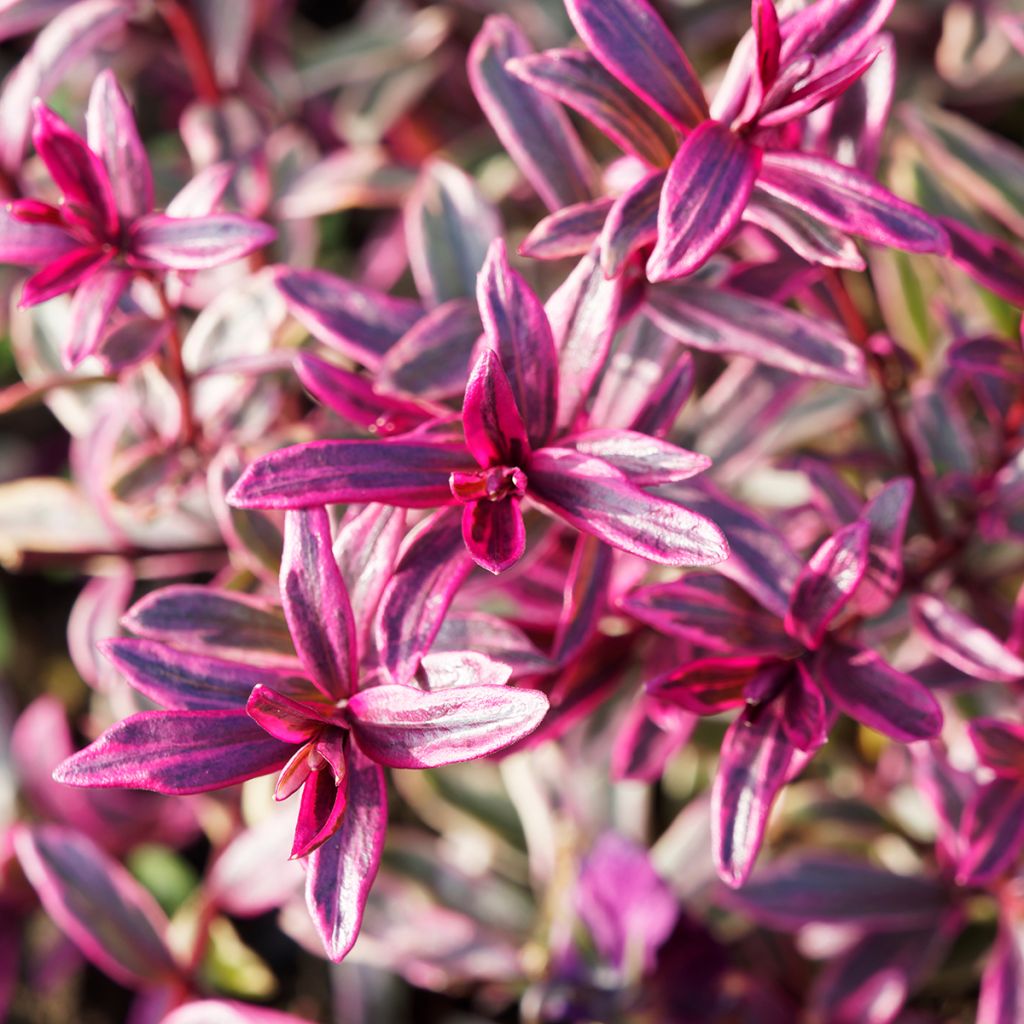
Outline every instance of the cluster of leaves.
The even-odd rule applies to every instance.
[[[54,989],[84,1017],[89,991],[67,992],[97,971],[129,993],[132,1024],[294,1024],[304,1019],[429,1019],[628,1022],[1016,1022],[1024,1012],[1024,516],[1024,370],[1019,309],[1024,303],[1024,151],[996,128],[1024,99],[1024,17],[1010,5],[881,0],[764,0],[651,5],[650,0],[531,0],[482,19],[472,2],[420,7],[369,0],[353,22],[319,32],[281,0],[3,0],[0,30],[19,56],[0,89],[0,286],[17,380],[0,392],[6,423],[47,406],[70,446],[14,445],[0,468],[0,557],[9,569],[86,576],[67,623],[71,689],[15,679],[0,705],[0,1010],[27,1021],[34,993]]]

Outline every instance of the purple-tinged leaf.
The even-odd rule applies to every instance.
[[[405,511],[385,505],[370,504],[342,524],[334,541],[334,553],[345,587],[349,594],[356,626],[357,648],[362,655],[368,648],[372,622],[384,589],[394,569],[400,544],[405,533]]]
[[[165,942],[166,918],[150,894],[120,865],[79,832],[56,826],[17,827],[13,843],[21,865],[50,917],[93,964],[120,984],[133,988],[148,988],[175,982],[180,972]]]
[[[486,337],[500,358],[532,446],[540,447],[550,438],[555,424],[558,400],[558,364],[551,327],[541,303],[522,277],[510,267],[504,241],[496,238],[489,251],[478,281],[477,296]]]
[[[690,507],[718,524],[729,541],[730,553],[728,559],[717,567],[717,571],[739,585],[766,609],[781,619],[787,613],[790,597],[802,567],[800,560],[781,533],[764,519],[703,481],[698,484],[675,484],[662,489],[662,493]]]
[[[349,597],[333,554],[330,524],[325,508],[320,507],[299,511],[289,511],[285,517],[284,544],[280,576],[280,591],[284,613],[299,657],[318,689],[334,701],[347,697],[354,688],[358,666],[354,619]]]
[[[680,749],[690,736],[697,721],[696,717],[680,709],[641,694],[631,706],[624,721],[619,727],[611,754],[611,777],[615,780],[633,780],[655,782],[662,777],[669,759]]]
[[[864,269],[866,265],[854,242],[846,235],[806,214],[801,210],[762,191],[756,185],[744,213],[744,220],[772,233],[797,255],[809,263],[859,271]]]
[[[336,834],[342,824],[347,804],[347,788],[344,775],[340,785],[326,765],[318,771],[313,771],[304,783],[290,858],[296,859],[308,856]],[[339,732],[333,738],[340,749],[342,739]]]
[[[615,200],[607,216],[599,240],[601,263],[604,274],[610,278],[620,275],[630,256],[639,249],[656,241],[659,233],[659,209],[668,172],[659,171],[640,180]]]
[[[208,215],[216,210],[237,171],[236,167],[233,163],[225,161],[205,167],[192,177],[167,204],[164,212],[170,217],[199,217]]]
[[[611,75],[593,55],[585,51],[570,49],[551,50],[510,61],[506,67],[511,73],[533,87],[570,107],[588,119],[625,151],[656,167],[664,167],[670,163],[677,146],[676,134],[648,105]]]
[[[388,350],[379,364],[379,383],[383,388],[414,394],[424,401],[440,400],[460,395],[464,390],[472,353],[482,330],[476,300],[455,299],[441,305],[423,317]]]
[[[228,494],[228,503],[240,508],[306,508],[337,503],[379,501],[409,508],[427,508],[451,503],[453,499],[448,479],[453,471],[478,467],[463,445],[439,442],[356,440],[310,442],[278,450],[260,458],[250,465]]]
[[[808,648],[815,649],[820,645],[830,624],[850,600],[865,574],[868,562],[869,528],[867,522],[857,521],[842,528],[821,544],[798,577],[784,622],[786,630]]]
[[[1020,780],[1024,779],[1024,725],[991,718],[977,718],[968,724],[968,734],[981,762],[999,775]]]
[[[950,242],[941,225],[922,210],[896,197],[861,172],[813,154],[773,151],[765,154],[758,185],[767,193],[842,231],[847,231],[880,245],[916,252],[949,253]]]
[[[780,630],[777,618],[752,605],[738,589],[718,576],[690,573],[681,580],[642,587],[633,590],[619,603],[622,610],[662,633],[679,637],[699,646],[724,652],[740,649],[746,654],[793,657],[800,652],[796,643]]]
[[[70,370],[75,368],[81,361],[95,352],[101,341],[104,331],[108,330],[111,314],[121,297],[127,291],[132,279],[131,271],[123,269],[101,269],[84,281],[76,291],[71,303],[68,332],[63,357],[65,367]]]
[[[814,55],[817,67],[830,67],[849,59],[861,51],[882,27],[894,6],[896,0],[818,0],[787,17],[783,23],[782,62],[786,64],[802,54]]]
[[[577,914],[588,930],[601,957],[620,971],[646,974],[654,969],[658,949],[671,934],[680,913],[678,901],[669,887],[653,869],[646,848],[610,831],[602,835],[586,855],[581,865],[575,896]]]
[[[961,924],[958,914],[954,913],[938,919],[931,926],[885,933],[871,932],[863,936],[850,948],[828,962],[814,983],[811,994],[811,1002],[820,1018],[834,1024],[890,1024],[898,1015],[909,994],[925,976],[942,962]]]
[[[502,233],[500,219],[494,207],[486,200],[473,180],[455,166],[436,159],[426,164],[405,208],[404,219],[410,265],[420,294],[432,307],[454,298],[475,296],[476,277],[482,267],[490,242]]]
[[[271,1009],[233,1001],[209,999],[191,1002],[177,1008],[161,1020],[160,1024],[310,1024],[307,1020]]]
[[[468,551],[477,565],[496,575],[506,571],[519,561],[525,551],[526,533],[519,498],[512,496],[493,501],[484,500],[467,503],[463,509],[462,534]]]
[[[1004,920],[1000,924],[996,941],[988,955],[982,975],[976,1024],[1016,1024],[1024,1014],[1024,928],[1018,919]]]
[[[596,457],[610,464],[624,474],[630,482],[638,486],[653,486],[685,480],[707,470],[711,465],[711,459],[650,436],[635,431],[615,430],[590,430],[561,440],[560,447],[569,448],[585,456]]]
[[[962,885],[983,885],[994,880],[1015,862],[1024,846],[1024,787],[1020,780],[997,777],[994,780],[978,788],[966,807],[961,824],[960,835],[962,855],[957,867],[956,882]]]
[[[728,546],[719,528],[706,518],[670,501],[650,495],[632,484],[617,470],[602,460],[582,455],[568,449],[550,448],[533,453],[528,468],[531,497],[581,531],[589,533],[614,546],[660,564],[682,566],[696,566],[716,564],[728,557]]]
[[[593,250],[581,260],[559,288],[550,297],[544,308],[551,325],[558,358],[558,395],[556,427],[561,430],[571,429],[590,396],[594,383],[604,364],[619,322],[619,313],[623,295],[622,280],[606,280]]]
[[[647,265],[647,277],[655,283],[681,277],[697,270],[723,245],[740,221],[761,167],[762,155],[760,150],[748,144],[724,125],[714,121],[705,121],[688,136],[673,159],[662,190],[658,214],[658,240]]]
[[[791,673],[785,685],[782,721],[783,730],[791,743],[801,751],[812,752],[826,742],[829,723],[826,706],[821,691],[803,661],[797,661],[795,672]]]
[[[348,709],[353,737],[367,756],[380,763],[394,768],[424,768],[465,761],[488,755],[524,737],[534,730],[547,712],[548,700],[540,691],[501,686],[457,686],[431,694],[408,686],[383,685],[361,691],[350,699]]]
[[[199,270],[217,267],[232,262],[272,243],[278,234],[270,226],[237,214],[222,213],[192,218],[174,218],[159,214],[147,215],[134,222],[129,233],[129,245],[135,260],[174,270]]]
[[[130,601],[135,584],[134,571],[125,564],[111,575],[94,575],[80,591],[68,618],[67,633],[68,650],[77,672],[89,685],[101,691],[109,689],[111,671],[97,652],[97,641],[117,634],[120,619]]]
[[[528,41],[515,23],[507,16],[490,16],[471,46],[468,61],[468,72],[473,93],[502,144],[548,208],[553,210],[592,199],[594,170],[567,115],[560,105],[521,81],[505,67],[510,60],[528,56],[531,51]]]
[[[921,682],[892,668],[875,651],[833,643],[823,648],[813,668],[814,677],[840,709],[863,724],[895,739],[905,742],[932,738],[940,732],[943,721],[942,711],[932,694]]]
[[[45,265],[25,282],[19,304],[20,308],[28,308],[75,288],[113,260],[115,253],[96,247],[87,247],[74,250]]]
[[[100,787],[125,787],[177,795],[203,792],[228,786],[280,769],[288,759],[292,749],[269,736],[243,711],[159,711],[139,713],[112,726],[99,739],[61,764],[54,773],[56,780],[70,785]]]
[[[951,218],[944,217],[939,219],[942,226],[949,236],[951,245],[950,259],[961,269],[975,280],[1007,301],[1017,306],[1024,305],[1024,257],[1018,249],[997,238],[972,229]]]
[[[419,403],[380,393],[374,387],[370,378],[345,369],[308,352],[298,352],[295,358],[296,374],[313,397],[346,420],[364,427],[370,433],[384,437],[407,433],[431,418],[433,410]]]
[[[1011,682],[1024,677],[1024,661],[1012,652],[991,633],[939,598],[932,595],[920,595],[913,600],[911,607],[912,620],[929,649],[939,658],[975,678],[997,682]]]
[[[66,207],[64,217],[87,225],[102,237],[113,239],[118,231],[119,220],[110,181],[100,159],[68,125],[38,100],[32,105],[35,121],[32,138],[37,151],[64,196]]]
[[[69,0],[6,0],[0,8],[0,39],[6,40],[10,38],[25,34],[43,26],[69,6]]]
[[[559,617],[552,649],[552,660],[558,665],[566,665],[576,658],[596,632],[601,617],[606,611],[613,564],[613,551],[594,537],[584,534],[577,538],[569,571],[564,587],[562,611]]]
[[[27,222],[18,218],[14,212],[17,208],[17,201],[6,203],[0,210],[0,262],[21,266],[34,266],[47,264],[80,248],[82,244],[62,228],[46,223]]]
[[[355,746],[350,746],[347,758],[347,806],[339,831],[309,857],[306,890],[306,904],[329,958],[335,962],[340,962],[353,946],[358,935],[368,894],[379,868],[387,821],[387,797],[383,770],[368,759]]]
[[[698,80],[686,56],[660,17],[646,0],[567,0],[566,8],[575,28],[591,52],[605,68],[635,94],[648,102],[671,123],[685,131],[695,127],[708,117],[707,104]]]
[[[466,551],[461,528],[461,508],[443,509],[425,522],[412,534],[381,599],[376,631],[377,645],[385,671],[393,682],[404,685],[413,679],[420,660],[430,647],[454,595],[472,567],[473,561]]]
[[[421,660],[421,671],[427,682],[420,688],[432,692],[453,687],[459,687],[471,684],[502,686],[509,682],[511,671],[509,666],[492,660],[485,655],[469,650],[454,652],[438,651],[435,646]]]
[[[97,77],[91,89],[86,116],[88,146],[102,159],[111,187],[117,211],[126,222],[151,211],[153,207],[153,182],[149,161],[139,135],[131,109],[112,71],[105,69]]]
[[[864,508],[861,519],[869,526],[868,564],[864,576],[853,597],[850,608],[865,616],[879,615],[888,609],[899,594],[903,578],[902,548],[907,522],[913,499],[914,487],[912,479],[901,477],[889,482]]]
[[[168,320],[155,320],[147,316],[141,315],[127,318],[107,334],[101,338],[93,353],[108,375],[114,375],[145,360],[160,349],[170,334],[172,323]]]
[[[779,665],[754,656],[741,656],[697,659],[657,677],[646,684],[647,692],[660,700],[669,702],[697,715],[717,714],[744,704],[748,687],[757,680],[758,689],[771,689],[781,685],[783,672]]]
[[[712,851],[719,877],[733,888],[744,885],[751,871],[760,849],[772,804],[785,782],[795,750],[783,733],[779,701],[746,710],[732,723],[724,737],[717,771],[711,792],[712,834]]]
[[[311,684],[297,673],[286,669],[258,666],[249,661],[245,663],[181,651],[152,640],[129,638],[105,640],[101,646],[102,652],[135,689],[168,710],[243,710],[253,686],[260,684],[291,693],[300,693],[311,689]]]
[[[430,655],[454,653],[473,653],[511,669],[510,679],[546,673],[553,667],[551,661],[542,654],[521,629],[499,617],[477,612],[467,613],[452,613],[446,616],[431,647]]]
[[[781,859],[758,871],[742,890],[730,897],[730,903],[742,908],[761,924],[784,931],[794,931],[809,924],[850,925],[880,931],[901,931],[915,927],[931,927],[948,906],[946,893],[941,882],[917,875],[898,875],[867,863],[829,854],[820,853]]]
[[[492,349],[486,349],[477,360],[467,384],[463,406],[462,419],[467,447],[481,467],[522,465],[528,456],[530,448],[524,424],[509,381],[497,353]]]
[[[298,668],[298,663],[286,622],[278,611],[258,598],[208,586],[177,584],[158,589],[135,603],[123,618],[122,623],[126,629],[142,637],[176,644],[191,651],[267,666]]]
[[[767,93],[778,75],[780,66],[781,36],[778,15],[773,0],[752,0],[752,21],[757,51],[757,71],[762,94]]]
[[[551,214],[538,222],[518,248],[519,255],[539,260],[554,260],[584,255],[589,251],[601,232],[613,201],[609,196],[568,206]]]
[[[646,310],[658,326],[685,344],[704,351],[744,356],[799,376],[855,387],[865,387],[867,378],[863,354],[833,322],[806,316],[772,302],[721,286],[714,289],[704,286],[676,284],[649,289]]]

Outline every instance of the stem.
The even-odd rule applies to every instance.
[[[191,13],[179,0],[158,0],[157,9],[178,45],[198,97],[209,103],[217,103],[223,98],[205,42]]]
[[[193,416],[190,388],[190,379],[182,359],[182,343],[176,313],[169,301],[162,281],[154,277],[153,282],[157,292],[165,318],[170,326],[166,347],[168,362],[169,374],[179,398],[181,414],[180,442],[183,447],[193,446],[199,431]]]
[[[944,538],[940,519],[897,399],[889,366],[885,358],[871,348],[869,342],[870,332],[837,270],[831,268],[825,273],[824,282],[841,315],[847,331],[851,338],[862,350],[881,393],[883,404],[900,447],[905,468],[914,480],[915,492],[926,531],[940,545]]]

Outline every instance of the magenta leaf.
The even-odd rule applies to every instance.
[[[609,463],[625,475],[630,482],[638,486],[652,486],[685,480],[706,470],[712,465],[709,458],[635,431],[613,430],[590,430],[559,441],[561,447],[570,448],[582,455],[595,457]]]
[[[295,700],[265,685],[257,684],[249,695],[245,708],[247,714],[269,734],[284,743],[293,744],[302,744],[313,737],[327,719],[330,709],[328,705],[319,710],[306,703]]]
[[[777,688],[783,673],[779,665],[751,655],[703,658],[687,663],[648,682],[646,691],[660,700],[672,703],[693,714],[702,715],[716,714],[745,704],[748,687],[753,684],[770,688]]]
[[[236,214],[221,213],[192,218],[174,218],[159,214],[150,214],[135,221],[130,229],[129,244],[134,257],[138,260],[177,270],[203,270],[232,262],[272,243],[276,237],[276,231],[268,225]]]
[[[981,762],[994,771],[997,775],[1020,779],[1024,778],[1024,726],[1014,723],[984,717],[974,719],[968,726],[968,734]]]
[[[802,661],[797,661],[795,672],[791,674],[785,686],[784,698],[783,729],[790,742],[801,751],[811,752],[823,745],[827,738],[829,722],[825,701],[815,680]]]
[[[181,651],[148,639],[120,638],[103,642],[100,649],[135,689],[168,710],[242,710],[254,685],[261,684],[290,692],[308,690],[310,684],[295,672],[280,668],[266,667]]]
[[[131,366],[136,365],[155,353],[163,345],[171,331],[172,325],[169,320],[155,320],[147,316],[135,316],[125,319],[116,327],[100,339],[93,353],[97,358],[107,374],[114,375]],[[77,304],[84,289],[80,289],[73,302]]]
[[[1007,301],[1017,306],[1024,305],[1024,257],[1018,249],[994,237],[972,229],[951,218],[943,217],[940,222],[950,239],[951,246],[950,259],[974,279]]]
[[[496,501],[483,500],[468,503],[464,506],[462,521],[462,534],[467,549],[475,562],[487,571],[497,575],[512,567],[524,554],[526,543],[526,531],[518,497],[507,497]]]
[[[510,267],[504,242],[499,239],[492,244],[478,280],[477,295],[485,333],[507,374],[516,405],[524,423],[531,445],[538,448],[549,440],[555,424],[558,399],[558,364],[551,327],[541,303],[522,277]]]
[[[611,278],[619,275],[631,255],[640,248],[656,241],[659,233],[658,213],[668,172],[660,171],[643,178],[616,199],[608,213],[599,240],[601,263],[604,273]]]
[[[587,118],[628,153],[632,153],[652,166],[668,166],[677,147],[675,133],[647,104],[626,88],[588,52],[570,49],[551,50],[510,61],[506,67],[518,78],[567,105]]]
[[[271,1009],[233,1001],[208,999],[188,1003],[175,1009],[168,1015],[162,1018],[160,1024],[310,1024],[307,1020]]]
[[[1002,919],[996,941],[988,955],[982,975],[976,1024],[1015,1024],[1024,1012],[1024,930],[1017,919]]]
[[[601,617],[606,611],[613,564],[613,550],[594,537],[584,534],[577,538],[568,575],[565,582],[562,609],[559,617],[552,649],[552,658],[558,665],[566,665],[579,655],[596,631]]]
[[[306,508],[335,503],[379,501],[409,508],[432,507],[453,502],[448,480],[453,471],[476,468],[476,464],[462,445],[439,442],[352,440],[311,442],[275,451],[258,459],[249,466],[228,494],[228,503],[238,508]]]
[[[688,136],[674,158],[662,189],[658,215],[658,240],[647,265],[648,279],[657,282],[681,277],[696,271],[722,246],[739,223],[761,166],[761,151],[747,143],[724,125],[714,121],[705,121]]]
[[[336,963],[342,960],[355,943],[361,924],[366,900],[379,868],[387,821],[387,798],[383,770],[351,745],[347,757],[347,806],[339,830],[309,857],[306,887],[306,904],[329,958]]]
[[[422,657],[430,647],[454,595],[472,567],[472,560],[466,551],[461,528],[461,510],[453,508],[443,510],[424,523],[412,535],[382,596],[376,630],[377,643],[384,669],[394,683],[405,684],[412,679]]]
[[[728,556],[728,546],[720,530],[711,521],[672,502],[648,494],[628,481],[623,474],[602,460],[582,455],[568,449],[550,448],[534,453],[529,462],[530,496],[581,531],[591,534],[611,545],[663,565],[694,566],[717,564]]]
[[[509,17],[498,15],[489,17],[470,48],[468,70],[473,93],[502,144],[548,208],[552,210],[592,199],[593,168],[568,117],[558,104],[518,79],[505,67],[511,59],[526,57],[531,51],[529,43],[517,25]]]
[[[57,258],[32,275],[24,284],[19,304],[21,308],[28,308],[77,287],[112,261],[116,253],[97,247],[85,247],[76,249]]]
[[[756,186],[744,213],[744,220],[772,233],[804,260],[809,263],[861,271],[866,265],[855,243],[845,234],[808,215],[801,210],[762,191]]]
[[[308,856],[336,834],[343,822],[347,803],[347,778],[343,776],[337,780],[329,768],[325,767],[320,770],[312,772],[304,783],[290,858],[295,859]],[[342,734],[336,731],[331,738],[334,758],[343,764]],[[323,740],[315,745],[318,752],[322,749]]]
[[[49,915],[90,961],[119,983],[132,988],[147,988],[175,982],[180,972],[163,938],[167,920],[151,895],[118,864],[82,833],[52,825],[17,828],[13,841],[21,865]]]
[[[961,824],[960,834],[962,855],[957,868],[956,881],[962,885],[983,885],[994,880],[1014,863],[1024,845],[1024,787],[1019,779],[997,778],[978,788],[966,806]]]
[[[785,621],[785,629],[808,648],[815,649],[821,644],[829,625],[850,600],[866,572],[868,560],[869,527],[866,522],[857,521],[841,529],[821,544],[797,579]]]
[[[770,89],[778,75],[780,64],[781,40],[778,15],[773,0],[752,0],[752,23],[755,36],[757,52],[757,68],[762,94]]]
[[[27,222],[18,218],[15,213],[18,207],[17,201],[5,203],[0,209],[0,261],[19,266],[35,266],[49,263],[80,248],[81,243],[62,228],[46,223]]]
[[[767,192],[836,228],[856,234],[878,244],[916,252],[948,253],[950,242],[943,228],[929,215],[893,195],[859,171],[812,154],[774,151],[765,154],[758,185]]]
[[[256,662],[263,665],[288,666],[298,669],[298,663],[287,625],[280,613],[258,598],[208,586],[180,584],[160,588],[132,605],[122,621],[126,629],[142,637],[173,643],[199,653]]]
[[[502,686],[457,686],[431,693],[407,686],[383,685],[363,690],[352,697],[348,705],[352,733],[364,753],[377,762],[394,768],[424,768],[465,761],[488,755],[524,737],[534,730],[548,711],[548,699],[538,691]]]
[[[662,329],[686,344],[705,351],[745,356],[797,375],[855,387],[865,386],[867,380],[863,355],[832,322],[805,316],[774,303],[724,287],[712,289],[705,286],[675,284],[651,289],[646,307],[651,317]]]
[[[53,774],[57,781],[72,785],[145,789],[166,794],[190,794],[228,786],[281,768],[289,758],[292,749],[269,736],[243,711],[160,711],[139,713],[112,726],[99,739],[61,764]]]
[[[546,673],[552,666],[551,661],[543,655],[521,629],[499,617],[478,612],[453,613],[446,616],[432,644],[428,658],[432,658],[436,655],[469,653],[504,666],[510,670],[509,678],[516,679],[521,677]]]
[[[1024,661],[1012,652],[991,633],[939,598],[931,595],[919,595],[912,603],[911,610],[914,623],[928,647],[939,658],[975,678],[1000,682],[1011,682],[1024,676]]]
[[[583,255],[588,252],[600,233],[613,200],[609,197],[571,205],[553,213],[538,222],[518,248],[518,254],[534,259],[554,260]]]
[[[711,832],[713,856],[719,876],[731,887],[738,887],[746,883],[760,849],[772,804],[785,782],[795,750],[784,734],[778,701],[743,712],[730,726],[723,741],[719,763],[711,793]]]
[[[645,848],[615,833],[608,832],[602,835],[586,855],[581,866],[575,900],[578,915],[588,929],[601,957],[620,970],[653,970],[658,949],[670,935],[680,912],[678,902],[668,885],[656,873]]]
[[[904,477],[889,482],[864,508],[862,518],[869,526],[869,541],[867,569],[853,597],[850,607],[860,614],[867,616],[879,615],[889,608],[898,595],[903,579],[903,565],[902,550],[905,531],[913,499],[914,485],[911,479]]]
[[[82,282],[72,300],[68,335],[65,343],[64,364],[67,369],[73,369],[84,359],[95,352],[101,341],[103,334],[109,327],[110,315],[131,283],[132,275],[130,271],[122,269],[101,269]]]
[[[907,742],[935,737],[941,729],[943,720],[941,709],[932,694],[917,680],[892,668],[873,651],[831,642],[823,648],[814,667],[814,676],[839,708],[862,723],[895,739]]]
[[[611,774],[614,781],[623,779],[655,782],[661,778],[669,760],[684,744],[692,732],[697,719],[681,709],[668,705],[663,705],[654,698],[642,695],[629,708],[624,722],[619,728],[611,755]]]
[[[742,908],[761,924],[785,931],[795,930],[812,923],[869,927],[886,931],[896,931],[917,927],[932,927],[946,908],[946,896],[941,883],[920,875],[898,875],[867,863],[824,853],[786,857],[759,870],[741,890],[730,897],[730,902]]]
[[[419,303],[406,299],[396,299],[357,285],[324,271],[283,268],[278,273],[277,284],[291,312],[315,337],[351,358],[372,368],[397,341],[418,322],[423,311]]]
[[[355,624],[348,594],[333,554],[330,525],[326,511],[323,507],[299,511],[289,511],[285,517],[284,546],[280,577],[280,591],[285,616],[299,657],[316,686],[328,697],[335,700],[348,696],[355,684],[357,665]]]
[[[566,9],[578,33],[601,64],[634,93],[651,104],[659,113],[684,131],[695,127],[708,117],[708,108],[698,80],[686,56],[654,9],[644,0],[567,0]]]
[[[86,118],[89,147],[102,159],[111,187],[117,211],[124,220],[129,221],[151,211],[153,207],[153,182],[149,161],[139,135],[130,106],[113,73],[107,68],[97,76],[90,93]]]
[[[530,447],[525,428],[509,380],[495,351],[487,348],[480,356],[473,369],[466,387],[462,417],[467,447],[481,467],[498,466],[515,466],[523,463],[529,452]]]

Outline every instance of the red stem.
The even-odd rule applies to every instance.
[[[218,103],[223,96],[203,37],[190,11],[178,0],[158,0],[157,9],[178,44],[187,69],[199,98],[210,103]]]
[[[154,284],[166,319],[170,327],[166,348],[169,375],[179,397],[181,416],[180,442],[183,447],[192,447],[198,434],[198,428],[193,416],[190,388],[190,380],[182,358],[182,343],[176,313],[169,301],[162,281],[154,279]]]

